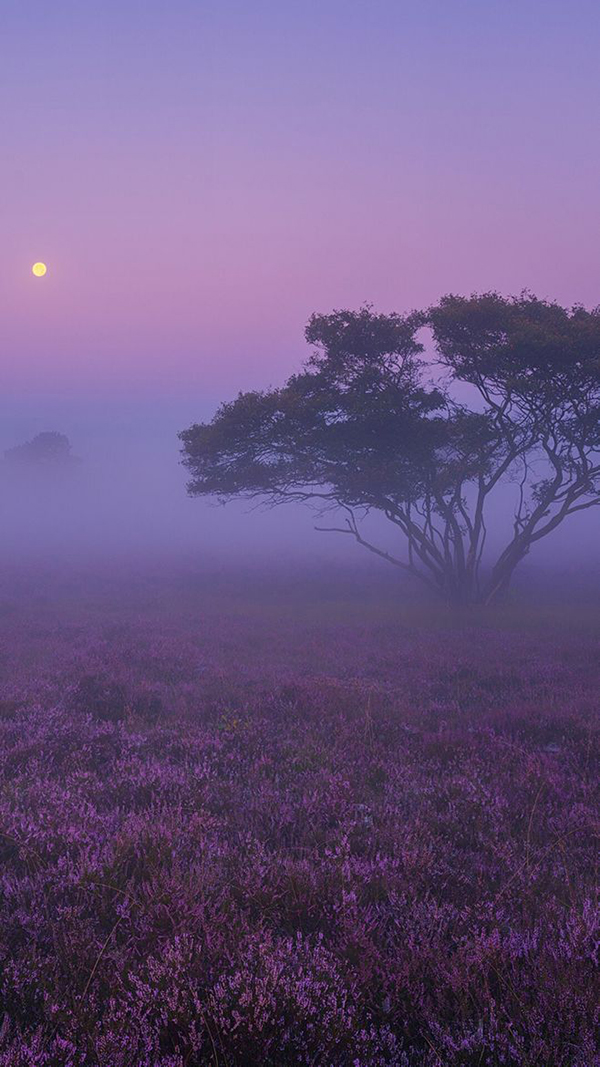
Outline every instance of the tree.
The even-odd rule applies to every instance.
[[[454,603],[491,602],[503,595],[517,566],[534,545],[574,513],[600,504],[600,310],[566,309],[526,293],[515,299],[490,293],[468,297],[448,296],[426,311],[405,316],[376,314],[368,307],[311,317],[305,335],[314,350],[302,369],[281,388],[243,394],[221,406],[210,423],[195,425],[181,433],[183,461],[191,474],[187,492],[228,500],[241,495],[273,504],[299,500],[342,512],[344,524],[318,528],[345,534],[396,567],[409,571]],[[490,567],[484,560],[486,515],[493,492],[507,479],[514,484],[516,501],[509,540]],[[367,536],[362,519],[371,511],[385,515],[405,544],[405,554],[390,552]],[[426,359],[420,332],[429,329],[437,355],[433,364]],[[474,398],[470,405],[456,396],[466,388]],[[426,380],[436,366],[437,382]]]
[[[5,451],[4,455],[7,462],[11,464],[37,468],[55,468],[62,467],[78,462],[71,452],[71,445],[67,436],[56,431],[47,431],[38,434],[32,440],[19,445]]]

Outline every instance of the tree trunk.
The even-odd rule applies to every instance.
[[[529,545],[525,544],[517,547],[503,559],[494,567],[488,584],[482,599],[483,603],[487,605],[498,602],[506,595],[515,570],[529,552]]]

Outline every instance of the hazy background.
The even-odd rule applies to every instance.
[[[448,291],[532,289],[542,297],[597,305],[600,258],[600,76],[600,5],[594,0],[303,0],[297,3],[178,0],[163,2],[4,0],[0,22],[0,340],[1,353],[0,450],[52,428],[68,434],[82,463],[69,485],[13,489],[3,494],[3,542],[14,554],[143,551],[195,552],[241,560],[280,548],[282,552],[355,560],[360,551],[343,539],[314,534],[309,512],[247,513],[241,504],[222,512],[186,498],[175,433],[242,389],[279,384],[306,354],[302,331],[310,312],[370,302],[383,311],[426,305]],[[577,562],[591,560],[599,523],[590,517],[573,524]],[[561,532],[538,555],[571,566],[569,541]],[[46,279],[33,279],[30,265],[39,258],[49,264]]]

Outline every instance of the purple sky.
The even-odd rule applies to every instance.
[[[306,353],[301,331],[310,312],[371,302],[384,311],[432,302],[444,292],[491,288],[514,293],[527,286],[541,295],[594,305],[600,301],[600,5],[597,0],[250,0],[3,0],[0,27],[0,310],[3,395],[43,394],[220,399],[245,388],[279,382]],[[33,279],[30,265],[40,258],[50,265],[46,279]]]

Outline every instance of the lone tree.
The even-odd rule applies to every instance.
[[[516,567],[535,545],[573,514],[600,504],[600,309],[565,308],[527,294],[507,299],[494,292],[466,297],[448,295],[429,310],[404,316],[374,314],[370,308],[312,316],[305,333],[314,350],[303,369],[279,389],[245,393],[222,405],[210,423],[195,425],[181,433],[183,461],[191,474],[188,493],[228,499],[243,496],[274,504],[303,500],[342,513],[344,523],[318,528],[343,533],[396,567],[411,572],[453,603],[494,602],[506,592]],[[505,480],[513,483],[515,506],[507,544],[490,565],[483,559],[490,497]],[[403,540],[405,550],[392,553],[366,536],[363,519],[371,511],[385,516]],[[437,357],[427,360],[420,338],[423,327],[430,330]],[[437,368],[437,381],[427,380]]]

